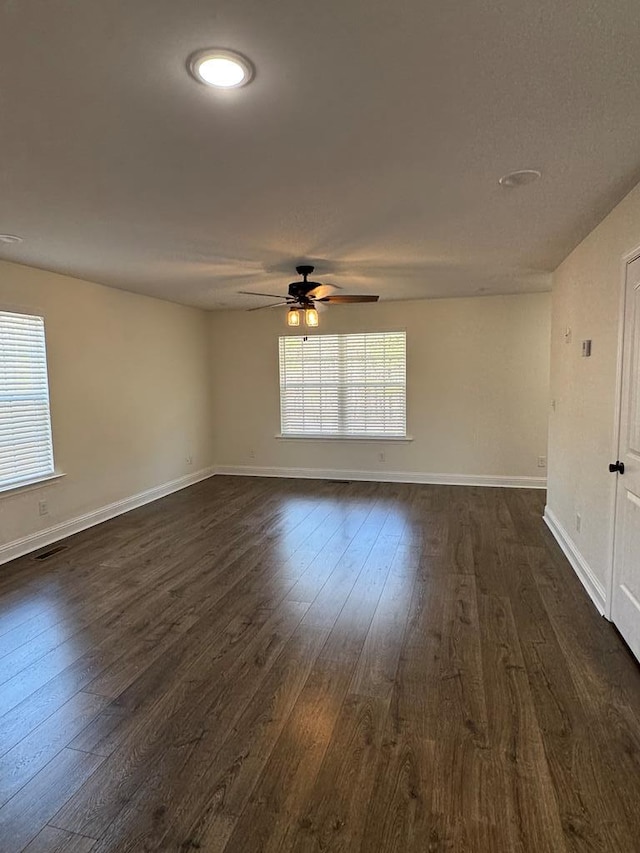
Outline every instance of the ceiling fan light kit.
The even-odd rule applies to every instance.
[[[299,327],[301,324],[301,317],[304,317],[304,324],[308,327],[318,327],[318,313],[316,309],[312,307],[308,307],[303,309],[298,307],[291,307],[287,313],[287,325],[293,327]]]
[[[288,287],[288,294],[283,301],[270,305],[247,310],[251,311],[283,305],[288,305],[289,309],[287,313],[287,325],[291,327],[299,327],[302,323],[302,319],[307,327],[316,328],[319,324],[318,311],[315,304],[346,304],[378,301],[379,297],[375,295],[331,295],[320,295],[332,290],[336,285],[328,285],[317,282],[308,281],[308,277],[314,270],[313,265],[298,265],[296,270],[303,280],[290,283]],[[281,299],[280,295],[246,291],[239,291],[244,295],[258,296],[277,299]]]

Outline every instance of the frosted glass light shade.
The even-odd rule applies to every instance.
[[[314,308],[306,308],[305,311],[305,324],[310,327],[318,327],[318,311]]]

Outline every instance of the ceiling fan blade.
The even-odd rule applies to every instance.
[[[333,295],[324,297],[315,301],[331,304],[348,304],[353,303],[376,302],[380,299],[378,295]]]
[[[323,298],[332,294],[334,290],[339,289],[336,285],[328,284],[321,284],[308,292],[307,296],[315,299],[319,299]]]
[[[269,305],[265,305],[247,309],[245,310],[249,311],[253,311],[262,310],[267,308],[280,307],[290,303],[286,301],[283,301]]]
[[[238,291],[239,294],[256,296],[280,299],[284,298],[284,294],[274,294],[257,292],[245,291]]]

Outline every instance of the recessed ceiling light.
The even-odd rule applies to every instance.
[[[541,172],[537,170],[529,169],[514,171],[503,176],[499,180],[499,184],[504,187],[511,188],[515,188],[524,186],[534,182],[541,177]]]
[[[226,89],[238,88],[247,85],[253,78],[255,72],[252,64],[247,58],[234,51],[211,48],[196,52],[189,59],[188,66],[191,73],[196,80],[211,87]]]
[[[7,244],[15,244],[20,243],[24,240],[20,236],[8,234],[0,234],[0,243]]]

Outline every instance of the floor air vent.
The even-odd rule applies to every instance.
[[[49,558],[62,551],[67,550],[68,546],[64,545],[59,545],[61,546],[54,547],[46,551],[40,553],[33,558],[34,560],[41,561],[45,560]]]

